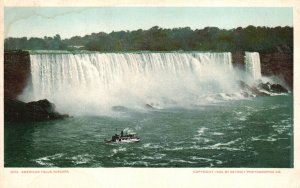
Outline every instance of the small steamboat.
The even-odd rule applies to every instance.
[[[125,136],[122,130],[120,135],[116,134],[112,136],[111,140],[105,140],[106,143],[128,143],[139,142],[140,140],[140,138],[139,138],[133,134],[125,134]]]

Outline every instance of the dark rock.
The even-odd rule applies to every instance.
[[[234,66],[242,70],[245,70],[244,60],[245,52],[239,51],[240,52],[236,52],[232,53],[232,61]]]
[[[51,103],[47,100],[46,99],[38,101],[32,102],[27,103],[13,99],[5,99],[4,104],[4,118],[5,122],[27,122],[42,121],[58,119],[69,117],[68,115],[64,114],[59,114],[59,113],[55,111],[55,105]]]
[[[259,83],[257,87],[261,89],[266,91],[271,92],[271,85],[268,81],[267,83]]]
[[[245,91],[244,90],[241,94],[245,97],[247,98],[252,97],[252,95]]]
[[[284,87],[279,84],[272,84],[270,89],[271,89],[272,92],[277,93],[287,93],[288,91],[288,90],[284,88]]]
[[[148,104],[147,104],[144,106],[148,109],[155,109],[152,105]]]
[[[244,90],[246,89],[250,89],[250,86],[248,85],[243,81],[239,80],[238,83],[240,88]]]
[[[258,96],[270,96],[270,94],[266,92],[257,90],[260,92],[256,93],[254,93]]]
[[[121,112],[125,112],[129,110],[129,109],[123,106],[113,106],[112,109],[114,111]]]
[[[5,52],[4,53],[4,97],[7,98],[16,99],[17,96],[21,94],[27,83],[29,75],[30,75],[30,56],[28,52],[26,51],[7,51]]]
[[[71,117],[69,115],[65,114],[61,114],[57,112],[52,112],[50,113],[49,114],[49,118],[52,119],[59,119]]]
[[[281,85],[279,84],[272,84],[268,82],[267,83],[259,82],[254,85],[250,87],[249,85],[242,81],[239,81],[239,85],[242,90],[243,90],[242,94],[244,97],[248,97],[252,94],[256,96],[270,96],[272,92],[273,93],[286,93],[289,91]]]
[[[55,110],[55,106],[54,104],[49,102],[47,99],[43,99],[43,100],[36,101],[27,103],[27,105],[26,103],[27,107],[32,108],[41,108],[45,110],[49,113],[53,112]]]
[[[246,92],[248,96],[249,95],[251,96],[252,93],[254,95],[257,96],[270,96],[270,94],[266,92],[261,91],[255,86],[250,87],[249,85],[244,82],[240,80],[239,83],[240,88],[243,90],[244,95],[244,97]],[[251,93],[250,95],[249,93]]]
[[[275,76],[283,81],[288,84],[289,89],[293,90],[293,53],[291,52],[286,51],[279,53],[280,52],[270,53],[260,53],[261,65],[261,69],[262,75],[267,76]]]
[[[257,87],[263,90],[274,93],[286,93],[289,91],[281,85],[279,84],[271,84],[268,82],[266,83],[260,83]]]

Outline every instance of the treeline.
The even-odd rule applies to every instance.
[[[4,49],[7,50],[63,50],[68,49],[68,47],[61,39],[60,34],[59,36],[58,34],[53,37],[49,37],[39,38],[34,37],[27,39],[27,37],[17,38],[12,38],[12,37],[5,39],[4,44]]]
[[[151,51],[174,51],[178,50],[191,51],[229,51],[233,52],[238,51],[247,51],[270,52],[278,51],[293,52],[293,28],[288,26],[284,27],[276,27],[272,28],[266,27],[259,27],[249,26],[245,28],[240,27],[233,29],[227,30],[214,27],[207,27],[203,29],[199,29],[193,30],[189,27],[169,29],[164,29],[156,26],[146,30],[125,31],[113,32],[108,34],[103,32],[95,33],[83,37],[75,36],[69,39],[62,40],[59,35],[53,37],[35,38],[26,39],[26,37],[20,38],[6,38],[4,44],[5,50],[16,50],[21,49],[26,50],[68,50],[81,49],[85,50],[109,52],[114,51],[138,51],[142,50]]]

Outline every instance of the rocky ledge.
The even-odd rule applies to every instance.
[[[242,90],[243,90],[242,94],[246,97],[265,96],[271,96],[275,94],[289,93],[287,92],[289,92],[286,88],[281,85],[276,83],[274,84],[268,83],[270,82],[264,83],[260,81],[259,81],[255,84],[251,86],[250,86],[243,81],[239,81],[239,85]]]
[[[274,77],[274,76],[282,81],[287,84],[289,90],[293,91],[293,53],[288,51],[278,51],[280,52],[267,53],[259,52],[261,64],[261,72],[263,76],[270,77]],[[237,67],[242,70],[245,70],[244,57],[245,59],[245,52],[233,52],[232,55],[232,60],[235,67]]]
[[[4,52],[4,97],[6,98],[10,98],[14,99],[18,97],[17,96],[21,94],[24,88],[26,87],[28,79],[30,75],[30,57],[29,52],[25,51],[6,51],[8,52]]]
[[[55,111],[55,106],[52,102],[51,104],[47,99],[26,103],[18,100],[12,99],[5,99],[4,102],[4,121],[7,122],[25,122],[44,121],[57,119],[61,119],[69,117],[69,115],[63,114],[61,114]]]

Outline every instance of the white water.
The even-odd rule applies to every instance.
[[[245,52],[245,60],[246,72],[251,75],[251,77],[255,80],[261,79],[262,77],[261,72],[260,57],[258,52]]]
[[[46,98],[57,105],[57,109],[61,112],[76,114],[99,114],[109,111],[112,106],[124,106],[130,108],[144,108],[146,104],[164,108],[167,107],[185,107],[206,104],[211,101],[214,96],[222,97],[225,93],[233,93],[239,90],[235,80],[237,80],[235,72],[232,67],[231,53],[177,53],[102,53],[80,54],[31,54],[31,82],[20,97],[22,100],[29,101],[37,100]]]

